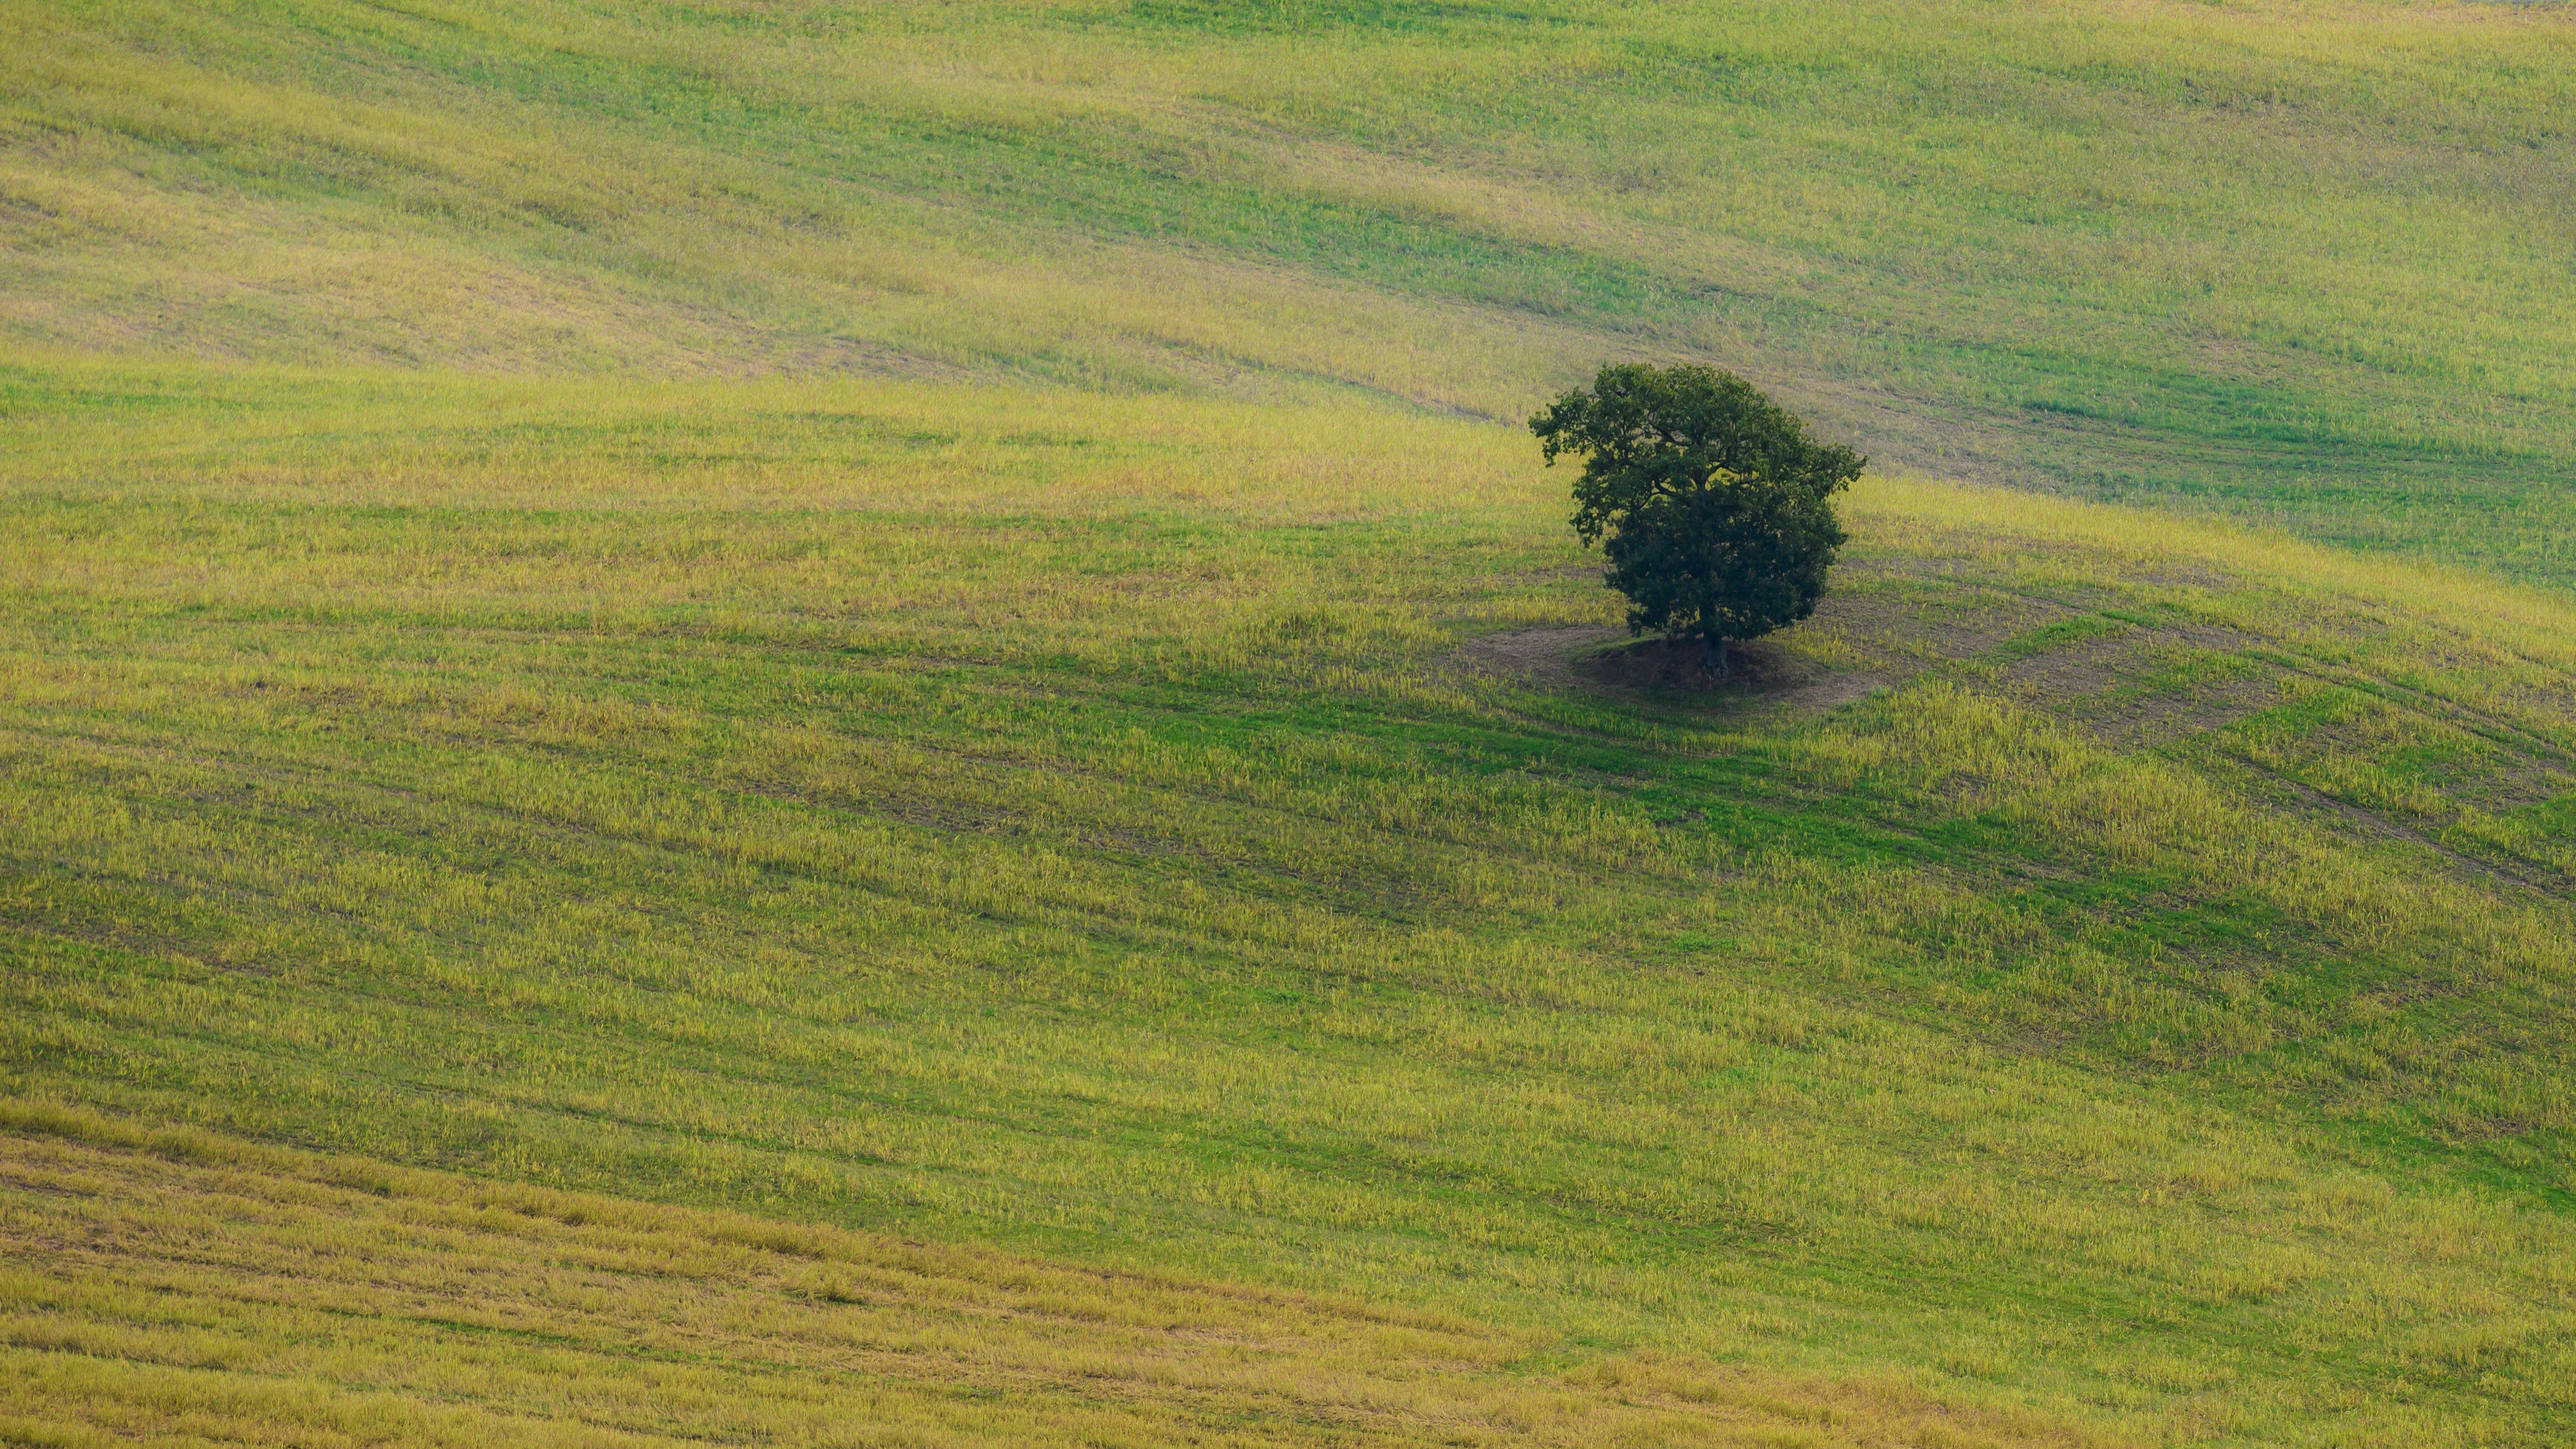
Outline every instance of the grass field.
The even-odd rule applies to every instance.
[[[2565,11],[2539,6],[1750,7],[0,4],[0,1443],[281,1444],[2559,1445],[2576,1433],[2576,678]],[[1565,525],[1565,485],[1511,418],[1610,354],[1728,362],[1875,454],[1827,603],[1720,696],[1660,687]]]
[[[9,0],[0,20],[0,335],[51,348],[596,375],[837,372],[1052,380],[1114,389],[1375,398],[1511,420],[1609,355],[1715,356],[1783,394],[1888,466],[2224,509],[2330,541],[2418,549],[2563,583],[2576,575],[2568,499],[2576,440],[2567,153],[2576,136],[2576,32],[2556,5],[1994,4],[1920,0],[1880,7],[1269,0],[881,5],[823,3],[223,4]]]
[[[1525,1336],[1510,1369],[1540,1375],[1642,1355],[1898,1389],[2094,1435],[2394,1443],[2544,1440],[2565,1421],[2576,1306],[2570,1099],[2575,630],[2555,598],[2150,516],[1878,478],[1853,503],[1859,545],[1827,610],[1780,646],[1781,689],[1719,708],[1589,686],[1568,664],[1611,616],[1517,440],[1485,425],[1310,408],[874,384],[423,384],[98,368],[20,375],[29,434],[10,508],[8,1063],[19,1097],[420,1168],[1328,1295]]]

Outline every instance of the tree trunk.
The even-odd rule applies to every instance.
[[[1712,635],[1706,637],[1706,648],[1703,661],[1703,670],[1715,678],[1724,679],[1729,676],[1729,658],[1727,640]]]

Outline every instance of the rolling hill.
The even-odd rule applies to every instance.
[[[384,5],[9,6],[0,86],[0,1441],[34,1443],[2552,1445],[2576,1425],[2576,662],[2570,571],[2569,21],[2555,7],[1334,5]],[[1517,415],[1614,354],[1734,365],[1873,455],[1833,594],[1729,691],[1677,689],[1631,647]]]

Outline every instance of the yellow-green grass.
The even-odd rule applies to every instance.
[[[2576,25],[2563,5],[2335,3],[1766,4],[1240,0],[887,5],[310,0],[262,5],[10,0],[0,15],[0,334],[25,345],[314,364],[357,362],[529,373],[835,373],[1057,380],[1108,389],[1344,397],[1510,418],[1612,354],[1710,358],[1742,368],[1890,466],[2216,506],[2323,539],[2424,551],[2563,583],[2576,575],[2570,244]]]
[[[2576,1424],[2576,609],[2493,579],[2569,580],[2576,318],[2564,280],[2576,28],[2553,6],[1024,4],[0,5],[0,1441],[925,1443],[2563,1444]],[[1629,687],[1588,662],[1616,618],[1512,416],[1614,354],[1738,365],[1883,463],[1850,500],[1856,542],[1824,612],[1758,656],[1761,683],[1716,699]],[[1932,481],[1961,476],[2229,509],[2280,534]]]
[[[0,1364],[0,1440],[51,1445],[302,1443],[623,1445],[784,1440],[815,1445],[1296,1445],[1300,1444],[2061,1445],[2079,1441],[2027,1417],[1966,1412],[1889,1382],[1785,1378],[1646,1354],[1559,1368],[1528,1333],[1310,1295],[1088,1269],[1011,1255],[294,1154],[193,1131],[144,1132],[76,1113],[0,1110]]]
[[[577,1345],[359,1316],[341,1358],[298,1345],[340,1292],[257,1252],[217,1257],[155,1297],[78,1294],[63,1177],[96,1176],[118,1282],[161,1281],[146,1226],[206,1189],[139,1146],[166,1127],[218,1157],[243,1214],[281,1213],[315,1244],[373,1240],[392,1210],[310,1184],[365,1159],[406,1203],[567,1203],[691,1244],[744,1216],[863,1235],[812,1239],[873,1262],[890,1235],[1045,1274],[1138,1274],[1219,1318],[1246,1293],[1286,1295],[1259,1393],[1182,1366],[1149,1390],[1090,1383],[1082,1356],[1177,1355],[1121,1328],[994,1331],[1022,1391],[955,1418],[952,1437],[1369,1434],[1649,1443],[1701,1382],[1720,1431],[1931,1444],[2045,1431],[2115,1442],[2557,1443],[2576,1414],[2576,1011],[2576,619],[2554,596],[2169,516],[1877,475],[1850,499],[1856,541],[1825,610],[1765,655],[1772,686],[1717,699],[1606,687],[1580,664],[1616,612],[1563,526],[1562,486],[1512,428],[1363,408],[841,380],[640,384],[23,362],[12,375],[0,581],[0,1071],[13,1108],[13,1250],[21,1420],[148,1424],[192,1393],[472,1437],[479,1414],[559,1437],[704,1429],[781,1443],[866,1424],[833,1333],[973,1334],[932,1312],[781,1302],[807,1268],[689,1246],[705,1285],[579,1300],[620,1334],[695,1333],[673,1298],[740,1305],[679,1409]],[[435,1238],[399,1270],[407,1285],[520,1251],[578,1279],[589,1248],[549,1227],[526,1244]],[[886,1443],[941,1412],[919,1363],[882,1368]],[[1382,1350],[1329,1324],[1358,1311],[1427,1328]],[[1753,1424],[1738,1389],[1820,1416],[1803,1428]],[[153,1315],[214,1325],[199,1368]]]

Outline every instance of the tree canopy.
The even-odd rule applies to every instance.
[[[1810,439],[1802,422],[1732,373],[1699,365],[1614,364],[1603,367],[1590,387],[1570,389],[1529,421],[1548,463],[1568,454],[1584,458],[1572,524],[1585,545],[1601,544],[1609,564],[1607,581],[1630,600],[1630,631],[1705,638],[1712,669],[1727,672],[1727,641],[1755,638],[1811,615],[1844,535],[1830,497],[1858,476],[1866,461],[1847,447]]]

